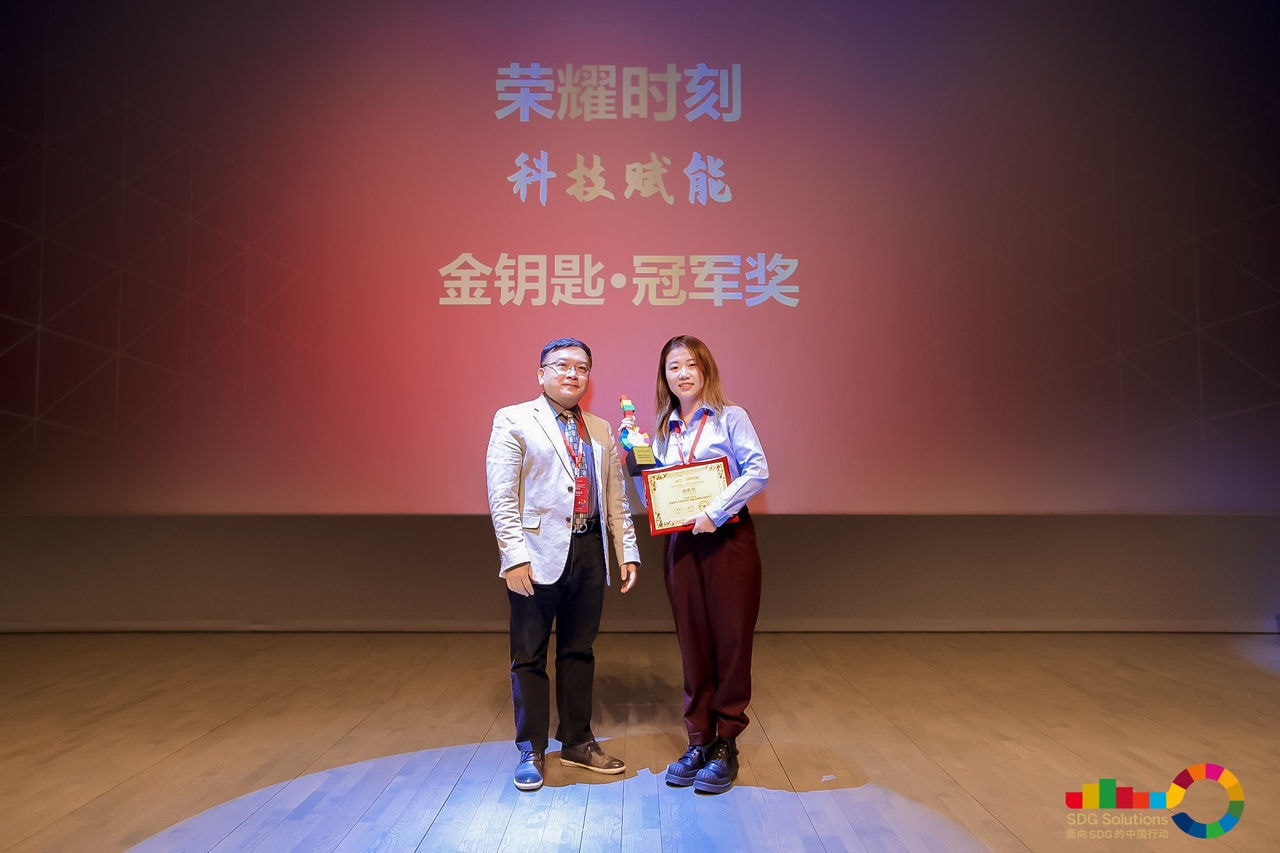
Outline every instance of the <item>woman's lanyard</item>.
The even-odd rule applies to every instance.
[[[680,424],[680,428],[677,434],[678,449],[683,463],[688,464],[693,462],[695,451],[703,429],[709,417],[709,412],[704,414],[694,438],[686,460],[684,457],[683,446],[684,427]]]

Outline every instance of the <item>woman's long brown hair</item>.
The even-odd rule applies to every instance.
[[[655,401],[657,416],[655,431],[658,438],[665,441],[668,435],[670,415],[679,408],[679,400],[670,390],[666,377],[666,364],[669,354],[676,348],[683,347],[689,352],[700,369],[703,380],[702,402],[718,412],[731,403],[724,394],[717,364],[708,346],[696,336],[680,335],[672,338],[663,346],[658,362]]]

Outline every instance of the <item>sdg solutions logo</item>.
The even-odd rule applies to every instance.
[[[1084,783],[1079,791],[1068,791],[1065,795],[1066,806],[1075,811],[1110,810],[1172,810],[1180,804],[1188,789],[1194,784],[1201,781],[1215,782],[1225,788],[1229,801],[1227,810],[1218,820],[1208,823],[1197,821],[1184,811],[1173,814],[1171,820],[1183,832],[1196,838],[1215,838],[1226,834],[1239,823],[1244,809],[1244,798],[1242,784],[1231,771],[1220,765],[1212,764],[1197,764],[1187,768],[1177,775],[1166,792],[1148,792],[1136,791],[1131,787],[1118,787],[1115,778],[1100,778],[1098,783]]]

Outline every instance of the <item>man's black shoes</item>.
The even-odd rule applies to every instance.
[[[534,791],[542,787],[544,780],[543,774],[544,768],[544,753],[524,749],[521,753],[521,759],[514,773],[514,783],[516,788],[522,791]]]
[[[715,794],[722,793],[730,788],[737,776],[739,767],[738,752],[735,738],[718,738],[707,751],[705,765],[695,773],[694,786],[696,791]]]
[[[619,759],[608,755],[603,752],[595,740],[591,740],[583,744],[575,747],[563,747],[560,754],[560,761],[561,765],[580,767],[598,773],[609,775],[621,774],[625,769],[625,763]]]

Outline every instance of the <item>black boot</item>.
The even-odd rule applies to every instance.
[[[676,787],[686,787],[694,784],[698,772],[705,766],[708,750],[703,746],[690,744],[684,754],[667,768],[665,780],[667,784]]]
[[[722,793],[731,787],[738,773],[739,765],[737,745],[735,738],[717,738],[708,750],[706,764],[697,772],[694,784],[695,790],[707,793]]]

